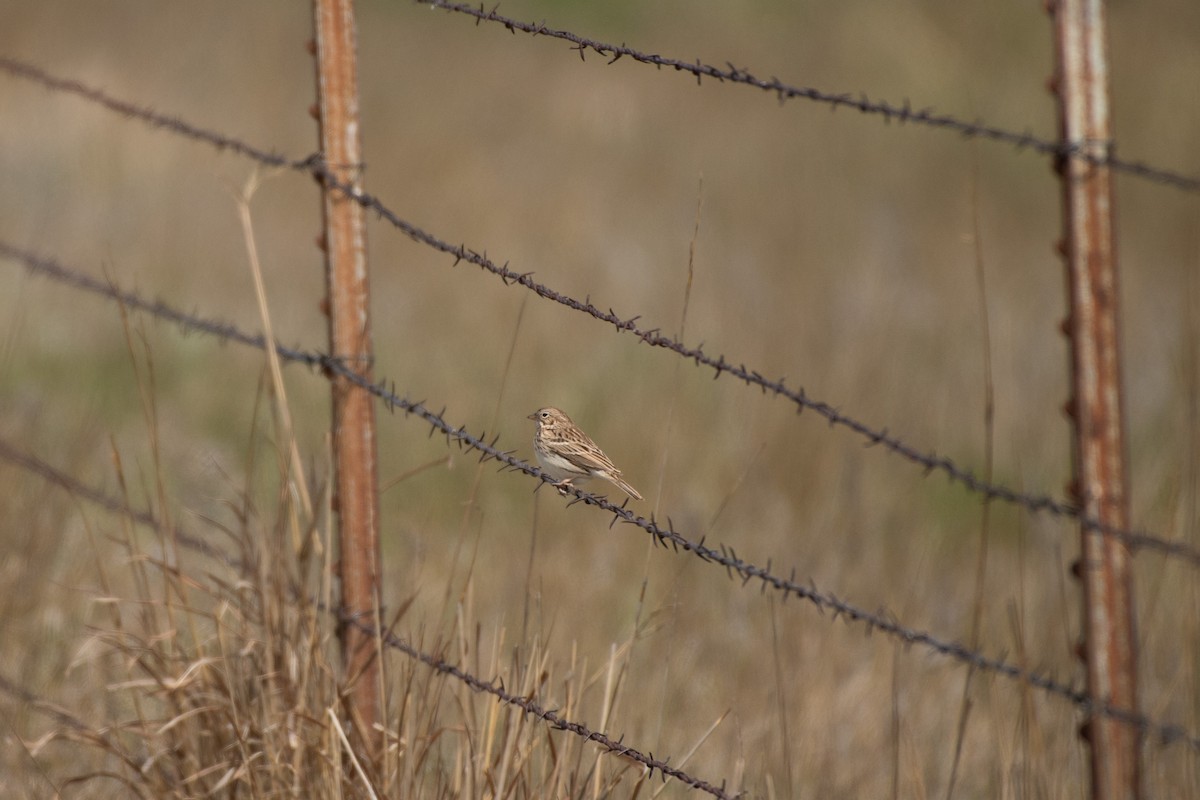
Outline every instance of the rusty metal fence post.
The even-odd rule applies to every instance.
[[[369,393],[335,374],[332,381],[332,427],[335,468],[335,507],[338,518],[342,614],[356,616],[377,630],[380,561],[374,408]],[[314,0],[314,12],[321,152],[328,172],[341,184],[361,188],[361,157],[356,58],[356,33],[352,0]],[[370,377],[373,358],[369,319],[369,293],[363,208],[353,200],[326,186],[323,195],[324,245],[327,257],[328,311],[330,318],[330,354],[357,372]],[[381,713],[380,663],[375,639],[354,625],[343,625],[340,632],[346,675],[352,682],[348,705],[355,724],[371,750],[379,754]]]
[[[1061,141],[1084,157],[1062,155],[1056,165],[1062,180],[1065,233],[1061,248],[1066,258],[1070,311],[1063,328],[1070,340],[1074,392],[1066,407],[1075,430],[1073,500],[1088,518],[1106,526],[1127,529],[1129,518],[1118,331],[1118,295],[1111,168],[1100,162],[1112,153],[1109,120],[1105,10],[1101,0],[1048,0],[1054,17],[1057,67],[1053,85],[1058,97]],[[1136,667],[1131,554],[1125,544],[1091,525],[1081,525],[1081,559],[1075,573],[1082,582],[1085,606],[1083,630],[1088,692],[1094,702],[1137,711]],[[1082,730],[1091,747],[1092,798],[1129,800],[1140,796],[1140,729],[1093,712]]]

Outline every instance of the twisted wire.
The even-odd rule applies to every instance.
[[[461,244],[453,245],[400,218],[377,198],[339,180],[317,154],[295,160],[253,146],[238,140],[115,98],[79,82],[56,77],[23,62],[0,56],[0,70],[40,83],[51,90],[67,92],[99,104],[122,115],[247,157],[267,166],[284,167],[314,175],[328,187],[344,193],[417,242],[454,256],[455,264],[465,260],[497,276],[507,284],[518,284],[543,297],[629,332],[647,345],[665,349],[714,370],[714,379],[727,372],[743,382],[792,401],[800,412],[808,408],[826,419],[832,427],[842,427],[865,439],[868,446],[879,445],[924,469],[926,475],[937,472],[974,493],[1024,508],[1031,513],[1047,513],[1056,517],[1077,519],[1084,530],[1117,537],[1133,550],[1147,549],[1200,566],[1200,551],[1181,541],[1168,541],[1143,530],[1119,527],[1086,515],[1079,507],[1048,495],[1020,492],[982,479],[945,456],[922,451],[890,433],[887,428],[877,429],[839,411],[835,406],[808,397],[803,389],[787,389],[784,377],[773,381],[742,363],[727,362],[724,355],[714,358],[703,351],[703,344],[691,348],[657,330],[638,327],[640,315],[623,319],[610,308],[606,313],[591,303],[590,298],[580,301],[533,280],[533,272],[518,273]]]
[[[1101,166],[1190,193],[1200,191],[1200,178],[1153,166],[1145,162],[1122,159],[1115,156],[1115,144],[1104,155],[1094,154],[1091,142],[1064,142],[1039,137],[1028,131],[1020,133],[980,122],[968,122],[949,114],[937,113],[928,108],[914,109],[907,99],[900,105],[871,99],[864,93],[834,93],[814,88],[790,85],[775,77],[764,79],[727,61],[724,69],[698,60],[692,62],[645,52],[627,46],[598,41],[564,30],[550,28],[544,23],[527,23],[472,5],[441,0],[413,0],[418,4],[473,17],[477,24],[487,22],[500,24],[514,34],[519,31],[535,36],[543,36],[569,42],[583,61],[588,50],[608,59],[609,66],[624,57],[660,69],[667,68],[694,76],[699,84],[703,78],[753,87],[777,96],[780,103],[793,99],[804,99],[825,104],[834,109],[847,108],[865,114],[880,116],[887,122],[910,123],[957,133],[967,138],[978,138],[1012,145],[1018,150],[1029,149],[1043,155],[1070,158]]]
[[[572,486],[563,488],[577,501],[613,514],[612,525],[621,522],[645,530],[657,543],[724,567],[728,576],[739,578],[744,586],[755,579],[763,590],[774,590],[785,599],[792,595],[808,601],[821,610],[863,624],[869,633],[878,630],[910,646],[915,645],[956,661],[1031,686],[1067,700],[1086,714],[1099,714],[1140,729],[1143,735],[1157,737],[1164,746],[1181,742],[1200,754],[1200,739],[1178,725],[1157,722],[1134,711],[1089,698],[1086,693],[1056,681],[1052,677],[1022,668],[921,630],[905,626],[885,611],[871,612],[797,581],[794,567],[787,579],[773,572],[770,559],[764,568],[741,559],[729,545],[706,546],[704,538],[693,542],[677,532],[668,516],[665,528],[654,519],[634,514],[626,505],[627,500],[620,505]],[[281,358],[313,366],[342,377],[379,398],[392,413],[398,408],[407,415],[420,417],[451,444],[479,452],[481,462],[496,460],[505,469],[521,472],[555,486],[555,480],[535,467],[496,446],[500,436],[471,435],[465,426],[454,427],[445,421],[444,412],[434,413],[422,403],[399,396],[385,378],[376,383],[345,365],[340,359],[275,343],[273,347]],[[0,254],[23,262],[31,272],[54,278],[72,274],[70,284],[121,300],[126,305],[174,322],[185,330],[196,331],[261,349],[267,347],[263,337],[247,334],[230,325],[194,316],[168,307],[159,301],[145,301],[137,294],[81,276],[50,260],[26,254],[0,241]]]
[[[423,652],[389,631],[381,632],[363,622],[359,615],[340,608],[330,609],[320,602],[294,592],[299,598],[311,603],[343,624],[353,625],[373,639],[379,634],[385,645],[460,681],[476,692],[490,694],[505,703],[546,722],[554,729],[570,732],[584,739],[584,743],[594,742],[609,752],[635,761],[646,767],[650,776],[656,771],[722,800],[732,800],[736,797],[725,790],[724,784],[717,786],[670,765],[669,758],[661,759],[623,743],[624,737],[614,739],[539,704],[505,689],[502,680],[485,681],[440,657]],[[132,520],[165,534],[165,526],[149,511],[133,509],[126,503],[87,485],[66,473],[0,439],[0,458],[112,513],[127,515]],[[202,539],[176,527],[170,533],[173,540],[183,547],[229,565],[242,574],[247,574],[248,568],[245,563]],[[91,731],[83,722],[41,700],[30,692],[0,675],[0,689],[77,730]],[[202,324],[194,326],[196,330],[212,333],[222,328]],[[228,337],[236,341],[251,343],[255,337]]]

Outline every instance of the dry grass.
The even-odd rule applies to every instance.
[[[78,599],[98,617],[65,670],[78,697],[93,699],[67,711],[26,690],[23,683],[0,677],[0,688],[12,705],[13,736],[6,751],[9,788],[29,794],[108,797],[117,792],[152,798],[224,796],[279,797],[532,797],[637,795],[648,777],[632,761],[601,757],[576,737],[550,733],[533,719],[391,650],[385,654],[388,704],[385,750],[376,760],[363,759],[363,731],[354,730],[345,700],[353,676],[339,675],[335,618],[321,609],[330,608],[328,511],[318,519],[302,508],[289,479],[289,448],[256,436],[246,460],[265,457],[277,464],[280,480],[273,507],[259,508],[249,485],[225,503],[235,524],[200,518],[180,527],[163,518],[139,532],[132,517],[105,520],[89,530],[95,589]],[[550,687],[563,691],[562,717],[575,720],[588,706],[601,708],[601,727],[616,703],[632,640],[613,646],[606,660],[590,668],[586,659],[553,666],[535,636],[508,650],[503,629],[485,646],[471,610],[472,581],[468,575],[447,630],[419,635],[416,646],[500,683],[521,697],[538,698]],[[411,597],[390,614],[390,631],[403,624]],[[205,557],[203,541],[229,553],[229,558]],[[126,484],[120,456],[112,453],[120,485]],[[270,413],[277,431],[284,414]],[[154,410],[148,406],[146,421],[153,428]]]
[[[360,7],[367,187],[407,219],[569,292],[671,331],[686,314],[686,337],[892,432],[1015,487],[1057,494],[1069,471],[1065,345],[1055,331],[1063,312],[1057,189],[1042,159],[769,97],[629,65],[584,63],[561,46],[393,2]],[[7,465],[0,500],[0,673],[17,693],[1,701],[0,767],[14,796],[666,797],[686,794],[394,652],[386,656],[388,752],[377,764],[356,757],[332,621],[307,600],[330,593],[326,384],[289,367],[274,377],[258,354],[189,337],[33,279],[0,268],[0,438],[235,555],[250,568],[209,561]],[[737,585],[711,566],[670,553],[513,475],[483,469],[409,419],[380,417],[386,603],[402,638],[633,745],[759,797],[945,797],[957,754],[954,797],[1078,798],[1086,791],[1086,755],[1069,705],[979,673],[963,697],[964,668]],[[992,506],[982,591],[978,500],[775,400],[703,372],[419,247],[378,223],[370,230],[378,375],[528,456],[526,413],[548,402],[568,409],[680,530],[796,574],[865,608],[886,607],[908,625],[966,641],[976,626],[983,650],[1077,683],[1078,588],[1067,575],[1077,547],[1072,526]],[[176,304],[262,328],[233,187],[244,185],[248,164],[2,78],[0,238],[46,251]],[[1049,26],[1036,8],[977,9],[937,2],[915,6],[768,7],[749,14],[685,4],[503,6],[501,11],[675,55],[732,63],[819,88],[858,90],[1022,129],[1051,131]],[[293,5],[77,3],[1,3],[0,50],[196,122],[298,156],[314,148],[307,15]],[[1200,248],[1194,198],[1123,178],[1118,183],[1130,455],[1137,525],[1197,543]],[[1200,7],[1182,0],[1156,12],[1113,6],[1114,105],[1122,154],[1188,170],[1200,126],[1195,100]],[[1137,562],[1142,697],[1148,714],[1200,731],[1200,609],[1194,569],[1147,554]],[[323,346],[317,200],[309,182],[290,175],[267,178],[251,200],[263,291],[280,340]],[[1183,748],[1146,744],[1146,784],[1155,797],[1200,797],[1195,758]],[[975,245],[986,267],[995,410],[988,454]]]

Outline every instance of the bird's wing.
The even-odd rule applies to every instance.
[[[560,456],[581,470],[589,473],[596,472],[608,472],[620,475],[614,464],[590,439],[578,440],[573,438],[560,440],[556,443],[555,452]]]

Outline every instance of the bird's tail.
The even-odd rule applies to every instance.
[[[637,500],[642,500],[644,499],[642,495],[622,478],[619,474],[613,475],[613,483],[633,498]]]

